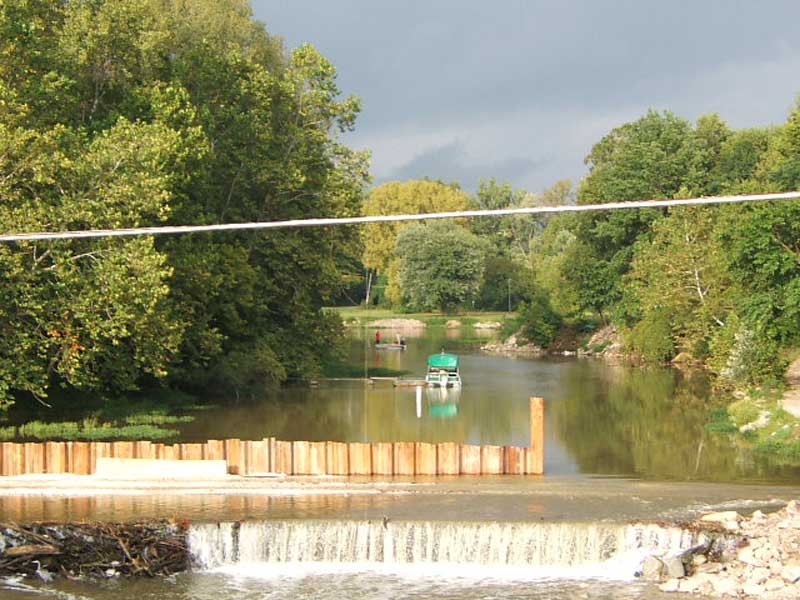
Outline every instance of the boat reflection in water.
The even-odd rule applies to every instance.
[[[432,417],[443,418],[451,418],[457,416],[461,392],[460,387],[451,388],[445,387],[428,387],[426,391],[428,410],[428,415]]]

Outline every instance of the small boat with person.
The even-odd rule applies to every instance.
[[[380,331],[376,331],[374,347],[380,350],[406,350],[406,340],[401,334],[397,334],[394,342],[383,342],[381,339]]]
[[[461,387],[461,380],[459,370],[459,356],[443,352],[429,356],[427,362],[428,368],[425,380],[428,386],[433,387]]]
[[[406,346],[405,344],[393,343],[376,343],[374,348],[381,350],[405,350]]]

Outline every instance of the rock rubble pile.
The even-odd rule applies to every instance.
[[[748,519],[733,511],[710,514],[702,517],[700,525],[710,528],[712,537],[716,531],[716,543],[708,543],[680,557],[680,566],[672,565],[668,572],[653,565],[652,557],[642,565],[642,575],[654,578],[670,577],[659,586],[662,591],[690,593],[727,598],[761,598],[769,600],[784,600],[800,598],[800,505],[794,500],[783,509],[769,515],[757,510]],[[727,544],[719,544],[722,539],[727,540]]]

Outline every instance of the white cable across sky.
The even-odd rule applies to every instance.
[[[46,240],[177,234],[200,232],[231,231],[311,227],[405,221],[417,221],[433,219],[558,213],[647,208],[725,204],[800,199],[800,191],[779,193],[725,196],[618,202],[602,204],[531,207],[484,210],[473,210],[432,213],[330,218],[316,218],[263,222],[233,223],[206,225],[186,225],[54,232],[12,233],[0,235],[0,242],[12,242]]]

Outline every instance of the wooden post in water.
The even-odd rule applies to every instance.
[[[543,474],[544,458],[544,400],[540,397],[530,397],[530,433],[531,437],[530,446],[530,460],[526,470],[530,473],[535,474]]]

